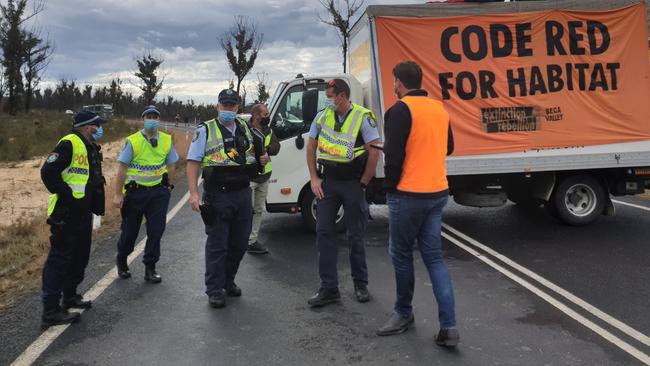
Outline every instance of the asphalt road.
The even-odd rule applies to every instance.
[[[364,305],[354,301],[345,244],[341,239],[339,269],[343,302],[314,311],[305,302],[318,286],[314,235],[301,228],[299,215],[267,214],[259,238],[271,248],[269,256],[245,256],[237,280],[244,293],[241,298],[229,298],[226,309],[209,308],[203,285],[205,236],[200,218],[185,205],[167,226],[159,268],[164,283],[150,286],[142,280],[144,270],[139,258],[131,264],[133,279],[115,281],[94,301],[93,308],[82,315],[82,321],[68,328],[37,358],[38,365],[182,365],[358,365],[629,365],[644,364],[625,345],[648,356],[650,349],[643,337],[626,334],[610,320],[616,319],[647,337],[650,333],[650,321],[647,313],[650,296],[650,253],[649,242],[650,212],[618,204],[616,217],[603,218],[597,224],[581,228],[565,227],[546,215],[542,209],[524,210],[512,205],[496,209],[465,208],[451,203],[445,211],[446,254],[455,288],[461,344],[455,351],[443,350],[432,343],[438,324],[430,281],[418,257],[416,266],[415,327],[401,336],[377,337],[374,330],[389,316],[394,298],[394,279],[387,251],[387,208],[374,206],[366,240],[372,301]],[[0,364],[9,364],[39,336],[40,306],[36,292],[0,316]],[[84,286],[88,288],[113,268],[116,237],[96,244]],[[531,271],[606,314],[605,321],[546,287],[544,281],[532,279],[525,270]],[[514,280],[482,260],[487,260],[524,282]],[[549,302],[526,287],[522,282],[550,296]],[[631,198],[626,200],[650,208],[650,201]],[[181,198],[183,187],[177,187],[171,206]],[[615,337],[614,344],[604,338],[601,330]],[[477,251],[477,257],[458,245]],[[476,243],[499,253],[481,249]]]

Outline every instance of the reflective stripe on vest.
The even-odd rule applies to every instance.
[[[263,175],[273,172],[272,171],[272,164],[270,158],[266,165],[264,165],[264,169],[263,173],[260,174]],[[267,149],[271,142],[271,136],[272,132],[268,132],[270,133],[267,135],[266,135],[264,143],[265,149],[266,152],[267,150]]]
[[[126,138],[130,143],[133,150],[133,158],[127,169],[126,182],[134,181],[138,184],[144,186],[154,186],[161,183],[163,175],[168,171],[166,161],[172,146],[172,140],[171,135],[161,132],[158,133],[158,144],[154,148],[140,130]]]
[[[226,152],[222,134],[220,129],[217,125],[218,122],[214,119],[213,119],[204,123],[206,127],[208,136],[205,147],[204,156],[201,163],[201,168],[212,167],[237,166],[242,166],[233,160],[235,159],[228,156],[233,154],[233,152]],[[237,124],[238,128],[243,128],[245,135],[249,142],[249,147],[246,153],[246,165],[255,164],[256,160],[255,158],[252,134],[245,121],[237,120]]]
[[[419,193],[431,193],[443,191],[448,189],[445,161],[447,152],[449,116],[441,101],[422,96],[406,96],[401,99],[408,107],[412,120],[411,130],[407,141],[402,173],[397,189],[401,191]]]
[[[320,128],[318,140],[318,159],[330,161],[348,163],[360,156],[365,152],[364,146],[355,147],[356,142],[364,116],[368,116],[374,120],[374,114],[369,110],[352,102],[353,107],[343,124],[339,132],[335,131],[336,122],[334,109],[328,108],[323,111],[316,123]]]
[[[66,141],[70,141],[72,145],[72,158],[69,166],[61,172],[62,180],[71,188],[74,199],[80,199],[84,197],[87,183],[89,179],[89,164],[88,153],[84,142],[77,134],[70,134],[63,137],[59,142]],[[48,199],[48,209],[47,213],[49,217],[55,209],[58,198],[58,194],[51,194]]]

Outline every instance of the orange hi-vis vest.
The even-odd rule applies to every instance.
[[[444,108],[442,102],[425,96],[405,96],[400,100],[408,106],[412,119],[412,124],[406,147],[406,155],[403,165],[401,178],[397,186],[398,191],[418,193],[433,193],[443,191],[448,189],[445,160],[447,151],[449,119],[449,114]]]

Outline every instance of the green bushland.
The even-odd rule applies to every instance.
[[[20,161],[47,154],[52,150],[60,138],[72,130],[72,116],[60,112],[36,110],[26,114],[20,114],[16,116],[0,113],[0,162],[7,162]],[[105,132],[102,142],[113,141],[124,137],[137,130],[138,126],[127,123],[123,118],[112,118],[104,127]]]

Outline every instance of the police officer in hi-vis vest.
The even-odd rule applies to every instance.
[[[77,291],[77,286],[82,282],[90,254],[93,214],[104,215],[104,187],[105,181],[102,175],[100,146],[94,143],[103,136],[102,124],[107,121],[90,111],[81,111],[73,117],[73,131],[62,138],[41,168],[41,176],[44,184],[50,192],[47,223],[51,226],[50,251],[44,266],[42,278],[42,298],[44,309],[42,320],[42,327],[77,322],[81,314],[74,312],[67,312],[69,308],[87,309],[91,307],[91,301],[84,301]]]
[[[141,115],[144,125],[143,129],[127,137],[123,148],[118,158],[119,165],[115,185],[114,208],[121,208],[122,219],[121,234],[117,244],[117,266],[118,276],[123,279],[131,278],[131,274],[127,262],[127,257],[132,253],[140,228],[143,216],[146,218],[147,239],[143,257],[145,268],[144,280],[150,283],[159,283],[163,280],[156,270],[156,265],[160,256],[160,242],[166,226],[166,216],[169,203],[176,163],[179,157],[173,145],[171,135],[158,131],[160,120],[160,112],[154,105],[146,106]]]
[[[252,201],[250,185],[251,178],[258,175],[254,143],[252,133],[245,121],[241,120],[236,117],[240,102],[239,96],[232,89],[225,89],[218,94],[218,118],[202,123],[197,129],[187,154],[187,175],[190,194],[189,202],[193,211],[200,211],[206,227],[207,238],[205,246],[205,284],[210,306],[220,308],[225,306],[225,296],[241,296],[241,290],[234,282],[239,265],[246,251],[252,223]],[[204,190],[202,200],[198,192],[198,178],[201,171],[204,182]],[[258,164],[265,165],[268,161],[268,156],[261,156]]]
[[[364,239],[368,216],[368,205],[365,195],[365,189],[375,173],[379,152],[369,145],[380,143],[380,136],[375,121],[375,116],[371,111],[350,101],[350,88],[343,79],[334,79],[329,82],[326,92],[329,104],[315,118],[311,126],[307,152],[307,163],[311,178],[311,189],[317,199],[317,241],[319,256],[320,289],[308,302],[312,307],[322,306],[340,300],[340,294],[338,288],[336,230],[335,225],[338,211],[342,204],[349,246],[349,254],[355,297],[360,302],[367,302],[371,298],[367,289],[368,279],[365,252]]]

